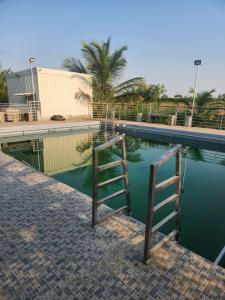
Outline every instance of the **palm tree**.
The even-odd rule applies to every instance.
[[[119,84],[117,84],[123,70],[126,66],[127,62],[123,55],[124,51],[127,51],[127,46],[123,46],[111,52],[111,40],[109,37],[105,42],[101,43],[94,41],[89,43],[83,42],[81,43],[82,47],[81,49],[82,55],[84,59],[84,63],[81,62],[81,60],[71,57],[64,60],[63,67],[70,71],[74,72],[90,74],[93,76],[93,97],[94,101],[99,102],[104,102],[113,101],[115,96],[119,94],[121,95],[126,92],[129,88],[138,86],[144,82],[143,77],[136,77]]]
[[[215,91],[214,87],[213,89],[212,89],[208,91],[203,91],[197,94],[195,100],[195,107],[197,112],[200,112],[210,104],[214,104],[218,102],[213,98],[213,94]],[[193,98],[191,97],[176,97],[178,98],[174,98],[174,101],[178,103],[184,103],[187,107],[191,109],[192,107]],[[189,92],[189,93],[193,94],[194,92],[193,88],[191,88]],[[221,104],[221,101],[220,102]]]
[[[214,87],[213,89],[212,89],[208,91],[203,91],[197,94],[196,101],[196,106],[201,107],[199,108],[204,107],[211,102],[212,104],[213,100],[213,95],[212,95],[215,91]],[[192,87],[189,92],[193,94],[194,94],[194,91]]]
[[[10,69],[2,69],[1,64],[0,67],[0,102],[6,102],[7,100],[7,89],[6,80],[6,76],[10,71]]]
[[[142,102],[148,103],[152,102],[157,103],[158,108],[159,107],[162,96],[166,91],[164,85],[158,84],[147,84],[143,83],[138,85],[129,87],[126,91],[124,89],[122,94],[118,93],[114,96],[117,101],[122,101],[122,102],[135,100],[135,101],[139,100]]]

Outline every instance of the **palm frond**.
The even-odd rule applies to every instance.
[[[79,89],[77,93],[75,94],[75,98],[79,100],[90,101],[92,100],[92,98],[90,94],[84,92],[83,90]]]
[[[176,104],[182,103],[189,107],[190,109],[192,104],[192,99],[190,98],[185,97],[183,98],[175,98],[174,97],[173,102],[178,103]]]
[[[68,57],[70,58],[65,58],[63,64],[63,68],[67,69],[68,71],[80,73],[88,73],[87,69],[85,67],[82,62],[78,59],[72,58],[74,57]]]
[[[114,77],[115,78],[119,76],[122,68],[123,69],[126,66],[127,62],[125,58],[123,56],[123,52],[127,50],[127,46],[124,46],[120,48],[115,50],[109,57],[109,69]]]
[[[212,95],[215,91],[215,89],[212,89],[208,91],[204,91],[202,92],[197,94],[197,105],[201,107],[202,107],[208,104],[212,99]]]
[[[110,52],[111,42],[111,37],[108,37],[107,41],[102,43],[102,48],[105,49],[105,50],[108,54]]]
[[[98,60],[97,54],[95,49],[92,45],[85,42],[81,42],[82,46],[81,51],[82,53],[84,58],[89,66],[89,70],[94,68],[92,67],[97,64]]]
[[[115,91],[116,95],[118,95],[122,93],[129,92],[127,93],[132,92],[131,89],[133,89],[141,86],[141,87],[145,85],[145,82],[143,77],[136,77],[125,81],[119,84],[115,87]],[[135,92],[134,90],[133,92]]]

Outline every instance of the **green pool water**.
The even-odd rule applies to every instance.
[[[191,148],[184,145],[183,150],[182,166],[183,180],[183,189],[181,203],[182,216],[181,239],[181,244],[191,250],[213,261],[225,244],[225,153],[197,148]],[[93,146],[100,144],[112,138],[113,134],[95,131],[84,131],[68,135],[57,135],[19,141],[3,140],[2,145],[3,151],[16,158],[29,164],[50,176],[73,187],[86,194],[91,196],[92,190],[92,172],[91,155]],[[126,143],[128,166],[128,173],[132,210],[132,216],[145,223],[148,192],[149,172],[149,166],[170,148],[169,144],[155,141],[153,137],[146,139],[135,136],[126,136]],[[173,175],[175,171],[175,160],[171,159],[159,169],[157,180],[159,182]],[[118,147],[113,147],[100,153],[99,163],[103,164],[117,159],[120,154]],[[100,182],[121,174],[121,168],[114,168],[102,172],[98,178]],[[99,192],[99,199],[123,187],[118,182],[113,185],[106,187]],[[158,213],[153,216],[155,224],[175,208],[172,204],[164,208]],[[156,203],[166,198],[176,190],[174,185],[157,194]],[[125,202],[125,197],[121,196],[108,202],[109,207],[118,208]],[[175,226],[172,221],[163,232],[167,232]],[[186,164],[186,172],[183,171]]]

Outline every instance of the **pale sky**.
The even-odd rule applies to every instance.
[[[36,65],[42,67],[61,68],[64,57],[72,56],[80,59],[80,40],[90,41],[94,39],[102,42],[110,35],[112,39],[112,47],[119,47],[126,44],[128,48],[125,54],[128,64],[121,80],[143,75],[148,83],[160,83],[165,85],[169,96],[172,96],[177,93],[187,94],[194,81],[194,68],[193,63],[194,59],[202,59],[202,65],[199,73],[198,90],[216,89],[215,95],[225,92],[225,0],[116,0],[111,1],[101,0],[68,0],[62,1],[58,0],[0,0],[0,50],[18,57],[22,60],[10,57],[0,52],[0,62],[5,69],[9,67],[14,71],[28,68],[28,58],[32,56],[36,58]]]

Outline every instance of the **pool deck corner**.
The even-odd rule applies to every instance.
[[[151,263],[147,266],[142,263],[144,226],[133,219],[122,215],[115,216],[93,229],[91,225],[91,199],[87,196],[68,186],[38,172],[0,151],[0,251],[0,300],[63,299],[125,299],[129,300],[160,299],[210,299],[221,300],[225,299],[225,269],[214,264],[173,242],[169,242],[156,252],[152,258]],[[161,238],[160,234],[155,234],[154,242]],[[103,213],[110,208],[104,206],[101,212]]]

